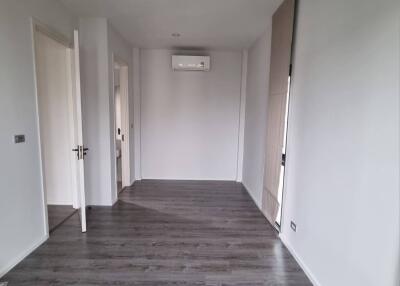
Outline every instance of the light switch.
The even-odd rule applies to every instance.
[[[25,141],[25,135],[15,135],[14,138],[14,143],[16,144],[20,143],[24,143]]]

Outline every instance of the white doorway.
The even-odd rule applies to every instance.
[[[129,88],[128,84],[129,80],[129,75],[128,64],[118,58],[117,56],[113,55],[113,66],[114,84],[113,88],[114,100],[114,130],[115,152],[115,167],[116,173],[115,177],[117,193],[119,194],[125,187],[130,186],[130,169],[129,130]]]
[[[86,231],[86,215],[85,211],[83,163],[79,162],[85,154],[83,145],[76,144],[82,139],[81,131],[78,127],[80,119],[80,96],[79,71],[76,67],[76,60],[77,50],[72,48],[72,44],[64,37],[51,29],[33,20],[32,23],[34,39],[34,44],[36,79],[36,89],[40,148],[44,205],[47,230],[49,234],[75,213],[77,209],[81,208],[80,217],[82,231]]]

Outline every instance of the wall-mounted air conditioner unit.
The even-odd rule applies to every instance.
[[[177,55],[173,55],[172,58],[172,67],[174,71],[209,71],[210,69],[210,57],[208,56],[189,56]]]

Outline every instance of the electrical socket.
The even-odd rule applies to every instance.
[[[20,143],[24,143],[25,141],[25,135],[14,135],[14,143],[16,144]],[[2,286],[1,283],[0,286]]]
[[[295,222],[291,221],[290,226],[293,231],[296,232],[297,227]]]

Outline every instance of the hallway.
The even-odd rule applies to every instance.
[[[88,232],[84,235],[80,231],[77,213],[56,230],[49,240],[5,276],[2,280],[9,281],[9,285],[174,285],[312,285],[301,269],[280,241],[275,232],[257,208],[241,184],[232,182],[200,181],[157,181],[145,180],[122,192],[119,201],[112,207],[94,207],[88,211]]]

